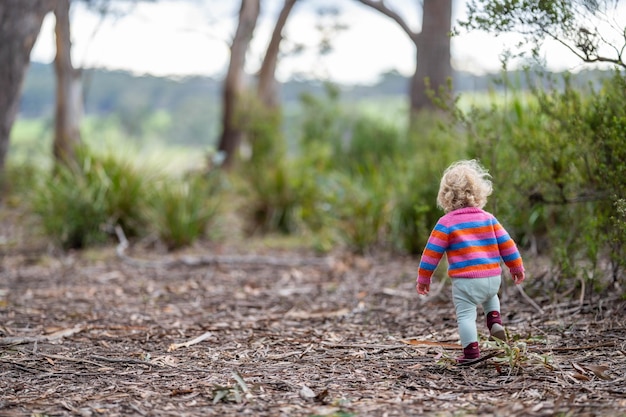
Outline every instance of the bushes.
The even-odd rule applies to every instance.
[[[198,173],[191,174],[182,179],[166,178],[156,182],[149,197],[146,216],[151,226],[170,250],[190,245],[200,238],[205,236],[217,216],[221,201],[219,194],[220,181],[218,173],[214,172],[209,175],[202,175]]]
[[[464,121],[469,133],[470,156],[479,158],[485,162],[494,177],[495,193],[490,208],[496,212],[524,246],[536,253],[551,257],[553,283],[557,288],[571,285],[572,278],[586,280],[593,287],[604,288],[611,283],[617,283],[623,275],[626,236],[621,232],[616,207],[626,193],[626,141],[622,138],[626,123],[626,93],[624,76],[616,73],[600,91],[574,89],[566,76],[563,90],[546,90],[542,87],[532,90],[531,100],[525,104],[518,93],[510,102],[488,110],[474,109]],[[606,280],[609,270],[611,278]]]
[[[45,233],[65,249],[80,248],[99,244],[108,241],[115,227],[120,226],[128,237],[141,237],[156,233],[171,248],[179,247],[190,243],[204,233],[208,224],[215,214],[215,202],[211,200],[215,187],[215,182],[204,177],[190,177],[182,179],[162,178],[150,169],[139,170],[137,166],[114,155],[94,155],[85,150],[79,157],[79,165],[72,168],[60,165],[51,173],[37,172],[38,180],[30,191],[32,209],[41,219]]]

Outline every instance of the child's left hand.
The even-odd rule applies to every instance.
[[[429,292],[430,288],[430,284],[418,283],[417,283],[416,287],[418,294],[423,295],[427,295]]]

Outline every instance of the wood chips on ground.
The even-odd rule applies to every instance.
[[[455,320],[448,287],[427,298],[419,298],[413,287],[417,259],[379,256],[340,261],[317,259],[295,252],[257,253],[253,259],[222,248],[220,253],[229,261],[220,263],[214,248],[199,256],[214,255],[206,262],[171,262],[175,255],[167,254],[153,262],[128,262],[111,249],[90,258],[90,252],[53,256],[11,249],[0,249],[0,416],[222,416],[235,415],[270,416],[626,416],[626,323],[624,302],[616,298],[583,305],[565,300],[559,305],[549,305],[536,296],[536,307],[510,285],[503,288],[502,311],[512,344],[503,347],[487,341],[482,317],[478,320],[484,355],[495,352],[495,356],[471,367],[458,367],[450,360],[460,354]]]

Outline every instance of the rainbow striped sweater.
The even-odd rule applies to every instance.
[[[429,238],[422,255],[418,270],[418,283],[430,284],[432,276],[445,252],[448,259],[448,275],[453,278],[477,278],[501,275],[500,258],[504,261],[512,274],[524,271],[524,267],[521,256],[514,242],[507,232],[493,215],[479,208],[473,207],[468,207],[449,212],[439,219]]]

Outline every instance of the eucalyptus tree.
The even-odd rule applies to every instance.
[[[70,164],[75,161],[77,147],[81,145],[80,125],[83,114],[83,89],[82,68],[75,67],[72,61],[72,47],[70,9],[71,5],[80,2],[103,19],[108,17],[128,13],[123,10],[141,1],[147,2],[156,0],[56,0],[54,11],[56,21],[55,25],[56,53],[54,61],[56,80],[55,123],[55,132],[53,142],[53,154],[57,163]]]
[[[239,12],[238,25],[230,47],[231,54],[227,72],[224,81],[222,93],[222,129],[218,149],[225,157],[223,164],[227,168],[231,166],[234,160],[234,156],[242,140],[243,131],[238,124],[237,115],[239,100],[245,88],[245,73],[244,68],[247,52],[255,30],[260,11],[260,0],[242,0]]]
[[[71,55],[70,0],[57,0],[54,12],[55,17],[56,53],[54,61],[56,80],[55,125],[55,132],[53,142],[53,153],[56,161],[66,164],[72,163],[75,159],[76,148],[81,144],[80,129],[80,123],[82,116],[82,90],[81,71],[73,66]]]
[[[283,30],[287,22],[289,16],[297,0],[285,0],[280,12],[273,30],[272,35],[265,54],[258,75],[258,83],[257,88],[260,101],[269,108],[275,109],[278,105],[278,98],[277,83],[275,75],[278,63],[281,42],[283,38]]]
[[[224,80],[222,96],[222,130],[219,140],[218,149],[225,157],[223,164],[224,168],[230,168],[235,160],[235,156],[243,139],[245,126],[242,125],[243,106],[242,95],[251,87],[246,84],[246,75],[244,69],[247,54],[259,16],[261,4],[260,0],[242,0],[238,18],[238,25],[230,47],[231,51],[227,73]],[[256,98],[263,107],[266,114],[279,112],[278,86],[276,79],[276,74],[284,28],[297,0],[284,0],[276,21],[257,76]]]
[[[10,133],[18,111],[21,91],[26,72],[30,63],[30,54],[41,28],[44,16],[55,8],[55,0],[1,0],[0,5],[0,64],[0,114],[0,178],[4,171],[5,160],[8,150]]]
[[[421,31],[413,30],[405,17],[382,0],[356,0],[361,3],[374,9],[393,20],[408,36],[415,47],[416,61],[416,67],[410,83],[410,108],[412,117],[421,110],[434,107],[427,90],[431,88],[437,91],[442,88],[446,88],[452,75],[450,44],[450,34],[452,26],[452,0],[423,0],[422,19]]]

